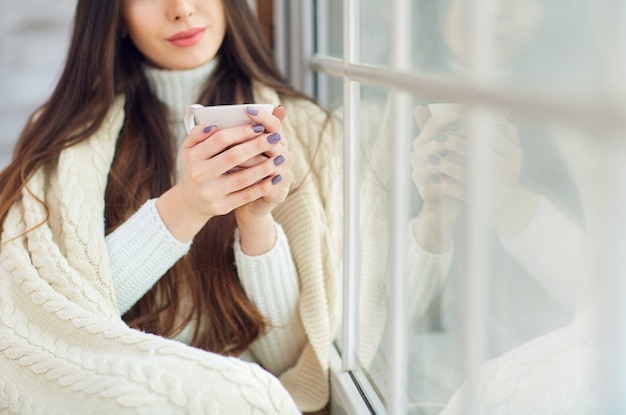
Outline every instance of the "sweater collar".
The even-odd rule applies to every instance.
[[[186,136],[182,122],[185,111],[189,105],[196,103],[204,86],[217,64],[217,59],[213,59],[212,61],[200,67],[188,70],[173,70],[161,69],[146,65],[143,68],[151,88],[159,100],[163,102],[168,108],[168,122],[177,135],[184,134],[182,137]]]

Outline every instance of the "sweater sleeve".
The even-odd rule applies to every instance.
[[[451,265],[454,252],[453,248],[443,253],[433,253],[424,249],[417,241],[412,232],[409,232],[409,252],[408,256],[409,260],[409,293],[411,300],[409,303],[410,315],[409,319],[414,325],[422,317],[435,297],[439,294],[446,280]],[[412,229],[412,222],[408,229]]]
[[[255,304],[268,321],[269,325],[268,331],[250,346],[250,350],[256,360],[272,373],[279,374],[294,364],[307,340],[298,310],[299,296],[299,289],[297,271],[290,250],[287,238],[281,225],[275,224],[277,237],[274,247],[269,251],[261,255],[253,256],[246,255],[241,248],[238,228],[235,232],[234,252],[238,276],[247,295]]]
[[[535,279],[556,301],[570,309],[575,307],[579,297],[582,281],[582,262],[585,240],[583,230],[571,221],[546,198],[541,195],[535,216],[527,228],[517,237],[510,239],[501,238],[503,246]]]
[[[114,231],[105,237],[110,258],[113,287],[116,294],[120,314],[124,314],[183,256],[189,251],[192,242],[184,243],[180,242],[172,235],[163,222],[156,208],[156,199],[150,199],[134,214],[130,218]]]

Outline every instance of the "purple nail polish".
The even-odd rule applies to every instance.
[[[252,126],[253,131],[256,133],[262,133],[265,129],[263,125],[259,124],[256,124]]]
[[[428,157],[428,161],[433,164],[439,164],[440,160],[440,158],[438,156],[431,154]]]
[[[273,162],[275,166],[278,166],[285,162],[285,159],[283,155],[280,155],[276,157]]]
[[[248,106],[247,109],[248,114],[253,115],[258,115],[259,112],[255,108]]]
[[[433,183],[439,183],[441,180],[439,176],[435,174],[431,174],[429,177],[429,180]]]
[[[281,138],[280,134],[277,133],[273,133],[267,137],[267,141],[271,144],[274,144],[278,142]]]
[[[447,135],[444,133],[437,133],[435,137],[435,140],[440,143],[445,143],[447,140]]]
[[[209,126],[208,126],[203,129],[203,133],[206,134],[210,132],[215,128],[216,128],[216,125],[211,125]]]
[[[271,180],[272,184],[275,185],[279,183],[282,179],[282,176],[280,175],[275,175]]]

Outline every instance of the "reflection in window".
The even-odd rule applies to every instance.
[[[472,399],[479,414],[613,414],[621,411],[600,410],[604,391],[621,387],[619,376],[610,377],[612,359],[619,360],[610,346],[616,339],[613,310],[605,301],[618,301],[619,267],[625,241],[620,220],[626,201],[618,190],[625,186],[623,124],[594,107],[605,86],[623,91],[624,51],[623,4],[608,0],[491,0],[478,28],[471,19],[470,0],[414,0],[409,3],[412,20],[412,74],[422,81],[421,75],[435,75],[451,89],[414,94],[412,136],[391,138],[390,87],[376,77],[376,87],[361,80],[359,112],[360,146],[360,246],[359,363],[384,403],[388,397],[389,366],[396,359],[389,346],[389,223],[396,211],[388,204],[392,163],[405,163],[411,172],[410,219],[406,224],[408,321],[405,335],[408,348],[407,414],[463,415]],[[360,63],[389,66],[390,1],[363,0],[359,2]],[[485,88],[522,100],[509,106],[496,105],[497,96],[476,103],[464,88]],[[477,377],[468,379],[468,338],[481,338],[483,349]],[[485,268],[478,282],[468,268],[475,242],[485,243]],[[333,110],[341,114],[340,91],[326,80],[320,94]],[[468,325],[467,302],[484,299],[482,319],[476,327]],[[410,142],[412,151],[402,160],[389,161],[390,146],[399,140]],[[590,115],[583,120],[567,112],[580,104]],[[472,83],[478,55],[482,74],[480,87]],[[477,50],[471,48],[473,38],[481,29],[486,35]],[[479,207],[485,219],[475,228],[472,207]],[[613,212],[603,219],[607,205],[624,207]],[[327,42],[342,42],[337,30]],[[368,70],[381,74],[377,67],[361,67],[361,75]],[[477,284],[484,292],[469,292]],[[605,189],[597,183],[615,183]],[[536,94],[536,102],[523,101]]]
[[[482,231],[488,241],[485,331],[473,333],[484,338],[484,357],[490,361],[484,366],[481,381],[492,389],[483,395],[485,408],[499,405],[515,394],[531,400],[535,397],[526,395],[528,385],[542,385],[542,380],[524,370],[547,362],[553,372],[581,367],[573,356],[563,359],[571,334],[559,332],[574,320],[581,291],[586,226],[579,189],[572,168],[573,141],[552,121],[504,108],[491,108],[481,127],[480,145],[486,157],[483,169],[487,197],[481,203],[489,220]],[[413,152],[402,161],[411,165],[413,187],[412,192],[411,220],[406,227],[409,247],[408,294],[410,327],[406,330],[409,347],[408,414],[463,414],[462,392],[465,387],[465,330],[463,315],[466,288],[470,284],[464,262],[469,250],[466,236],[469,165],[474,118],[471,105],[429,98],[415,97],[415,136],[411,138]],[[362,88],[361,121],[362,132],[361,251],[360,363],[384,399],[390,357],[386,340],[386,290],[388,282],[388,225],[392,212],[386,202],[389,185],[387,94],[372,88]],[[561,87],[591,74],[584,64],[562,76],[557,68],[564,56],[573,64],[578,55],[563,53],[546,60],[546,47],[572,29],[570,19],[554,26],[557,6],[536,0],[520,1],[495,1],[493,20],[493,81],[506,82],[524,81]],[[469,58],[466,0],[416,3],[416,28],[422,23],[433,31],[418,40],[421,67],[444,74],[462,74]],[[567,397],[552,398],[562,409],[573,403]],[[526,413],[533,407],[531,403],[514,413]],[[580,12],[572,1],[566,9]],[[538,340],[556,332],[543,343]],[[582,84],[577,92],[586,92]]]

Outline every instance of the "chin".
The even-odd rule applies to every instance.
[[[205,65],[212,61],[215,57],[215,55],[207,55],[203,56],[189,56],[185,59],[183,58],[176,60],[172,60],[172,69],[184,70],[188,70],[197,68]]]
[[[162,67],[172,70],[191,70],[205,65],[210,62],[213,58],[205,59],[182,60],[178,60],[170,62],[167,62],[167,65],[162,65]]]

